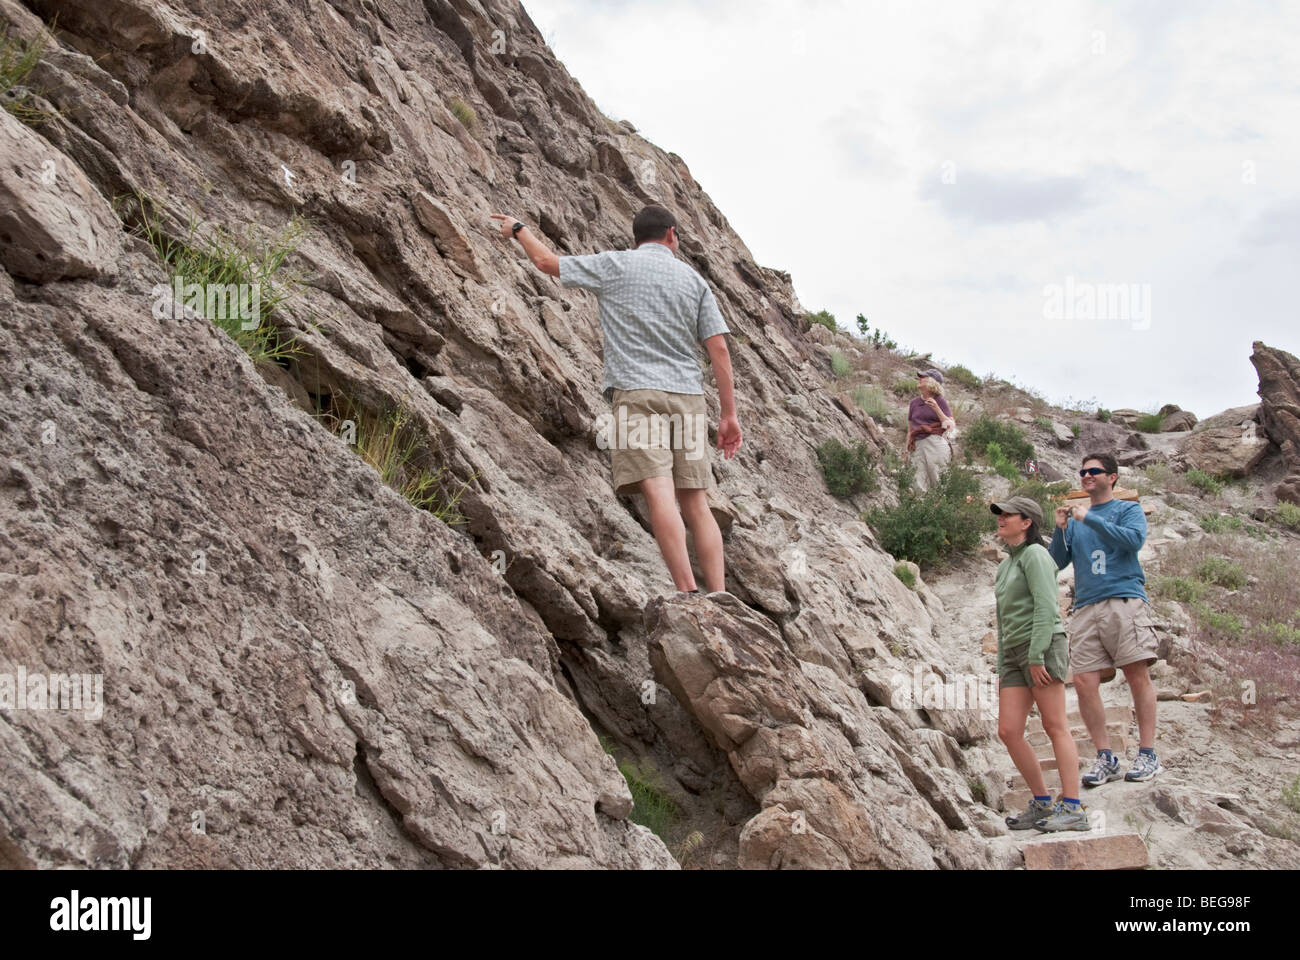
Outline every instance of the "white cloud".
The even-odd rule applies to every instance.
[[[1290,276],[1295,270],[1300,148],[1295,77],[1300,74],[1300,5],[1244,1],[1225,7],[1204,2],[837,2],[528,0],[528,12],[590,96],[611,115],[630,120],[655,144],[680,154],[761,263],[790,271],[804,306],[830,309],[845,322],[861,311],[903,342],[983,372],[995,370],[1058,397],[1096,398],[1108,406],[1149,407],[1173,401],[1203,416],[1252,400],[1257,383],[1248,358],[1254,338],[1300,353]],[[1071,278],[1084,283],[1150,285],[1153,309],[1149,329],[1124,320],[1066,324],[1044,319],[1044,288]]]

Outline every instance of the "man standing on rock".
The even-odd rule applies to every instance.
[[[721,410],[717,444],[729,460],[741,445],[725,324],[710,287],[696,271],[675,257],[680,247],[676,218],[663,207],[647,206],[633,220],[634,249],[558,258],[526,225],[510,216],[495,214],[503,239],[516,239],[539,270],[560,280],[562,286],[586,289],[598,296],[603,339],[603,394],[612,404],[610,443],[614,486],[617,493],[641,492],[645,496],[651,527],[678,592],[698,593],[686,543],[683,516],[694,537],[708,593],[725,589],[722,535],[706,500],[712,476],[707,444],[707,413],[698,358],[698,343],[705,344],[716,380]]]
[[[1139,728],[1140,750],[1132,768],[1123,776],[1126,781],[1147,782],[1163,771],[1155,752],[1156,694],[1147,669],[1156,661],[1157,640],[1144,586],[1146,580],[1137,556],[1147,536],[1145,515],[1139,503],[1115,499],[1112,491],[1118,479],[1118,464],[1111,454],[1087,454],[1081,466],[1082,487],[1089,495],[1089,504],[1057,507],[1055,514],[1056,527],[1049,550],[1059,569],[1074,562],[1075,590],[1070,663],[1081,715],[1099,755],[1092,770],[1081,778],[1085,787],[1094,787],[1121,778],[1120,760],[1111,752],[1100,688],[1102,672],[1123,669],[1132,693]]]

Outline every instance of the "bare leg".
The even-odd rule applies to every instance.
[[[685,538],[685,527],[674,496],[674,482],[672,476],[647,478],[641,482],[641,490],[646,500],[651,526],[665,562],[678,591],[691,591],[697,587],[691,566]]]
[[[1064,682],[1055,682],[1047,686],[1032,688],[1032,695],[1040,710],[1044,730],[1051,740],[1058,765],[1063,796],[1078,799],[1080,782],[1078,752],[1067,721],[1065,686]]]
[[[1106,725],[1104,708],[1099,690],[1101,671],[1091,671],[1087,673],[1075,674],[1073,680],[1081,715],[1093,743],[1098,750],[1109,750],[1110,746]]]
[[[698,488],[678,488],[676,494],[682,513],[693,535],[700,565],[708,593],[724,590],[725,567],[722,536],[716,520],[708,506],[706,489]]]
[[[1034,697],[1029,687],[1002,687],[999,691],[998,735],[1007,748],[1009,755],[1035,796],[1047,796],[1048,792],[1038,759],[1024,736],[1028,714]]]
[[[1139,747],[1154,748],[1156,717],[1156,693],[1150,678],[1148,666],[1144,661],[1123,666],[1126,678],[1131,689],[1139,728]]]

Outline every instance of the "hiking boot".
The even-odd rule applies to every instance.
[[[1081,803],[1073,808],[1063,802],[1058,802],[1050,815],[1037,821],[1033,825],[1035,829],[1044,832],[1077,831],[1090,831],[1091,827],[1086,810]]]
[[[1124,779],[1129,782],[1148,782],[1165,770],[1154,754],[1139,753],[1132,768],[1125,774]]]
[[[1092,769],[1081,777],[1082,784],[1088,788],[1093,788],[1112,781],[1121,779],[1123,775],[1120,770],[1120,760],[1112,754],[1109,764],[1103,755],[1099,753]]]
[[[1037,820],[1041,820],[1052,812],[1053,808],[1050,802],[1044,803],[1036,798],[1032,798],[1025,812],[1019,816],[1010,816],[1005,818],[1006,825],[1012,830],[1025,830],[1033,828]]]

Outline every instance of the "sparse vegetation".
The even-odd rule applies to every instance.
[[[994,472],[1013,482],[1018,482],[1021,478],[1020,470],[1017,465],[1006,458],[999,443],[990,441],[985,448],[985,458]]]
[[[1103,408],[1098,408],[1096,415],[1097,420],[1104,422],[1111,422],[1112,418],[1112,413],[1110,410]]]
[[[1245,586],[1247,581],[1246,575],[1240,565],[1223,556],[1206,556],[1196,568],[1196,577],[1204,583],[1218,585],[1230,590],[1236,590]]]
[[[905,563],[901,562],[894,565],[893,572],[897,579],[907,587],[912,590],[916,590],[916,576],[913,570]]]
[[[1292,781],[1289,786],[1284,787],[1282,791],[1282,798],[1285,805],[1294,812],[1300,813],[1300,775],[1297,775]]]
[[[1157,413],[1152,412],[1143,414],[1139,416],[1135,424],[1135,429],[1140,432],[1147,433],[1160,433],[1163,422],[1163,418]]]
[[[476,111],[463,99],[456,97],[451,100],[449,107],[452,114],[466,129],[472,131],[476,128],[478,121]]]
[[[830,359],[832,372],[835,377],[840,378],[847,376],[852,370],[852,365],[846,356],[840,351],[837,350],[832,352]]]
[[[1215,496],[1221,495],[1225,484],[1219,479],[1198,468],[1192,468],[1184,474],[1185,480],[1194,488],[1204,494]]]
[[[42,93],[27,87],[26,82],[49,46],[51,34],[42,30],[35,40],[29,43],[10,35],[10,29],[7,25],[0,32],[0,105],[22,123],[32,126],[38,126],[57,115],[34,105],[33,100]],[[53,21],[49,29],[54,30]]]
[[[826,310],[822,310],[815,313],[810,313],[806,315],[806,319],[811,323],[821,325],[833,332],[839,332],[839,327],[833,314]]]
[[[304,279],[286,268],[286,261],[296,251],[310,224],[297,214],[280,230],[269,235],[252,229],[239,233],[223,226],[206,227],[195,212],[189,214],[179,240],[169,234],[163,224],[160,203],[145,194],[118,199],[119,213],[135,220],[135,232],[153,248],[173,282],[182,283],[184,307],[197,311],[237,342],[255,363],[286,361],[300,352],[294,336],[286,338],[272,320],[296,294]]]
[[[1154,579],[1151,584],[1153,593],[1162,598],[1175,600],[1182,603],[1191,603],[1197,601],[1204,592],[1204,587],[1197,580],[1183,576],[1175,576],[1165,577],[1161,576]]]
[[[1071,432],[1076,438],[1080,436],[1082,431],[1081,424],[1076,422],[1071,425]]]
[[[865,441],[859,441],[852,447],[847,447],[834,437],[817,447],[816,454],[829,490],[834,496],[845,498],[864,492],[872,492],[878,488],[875,454]]]
[[[917,380],[897,380],[893,385],[891,389],[894,395],[900,398],[908,398],[918,394]]]
[[[1276,524],[1290,530],[1300,531],[1300,506],[1283,501],[1278,503],[1273,513],[1273,519]]]
[[[959,364],[949,367],[945,372],[946,378],[965,387],[976,390],[981,387],[982,381],[968,368]]]
[[[888,402],[883,392],[879,387],[864,385],[856,388],[853,393],[853,400],[856,406],[879,423],[889,425],[892,421],[891,410]]]
[[[629,761],[618,763],[618,769],[628,783],[634,805],[628,820],[649,829],[667,843],[670,839],[671,828],[681,819],[681,808],[648,778],[639,767]]]
[[[900,492],[900,502],[895,506],[877,507],[864,515],[864,519],[875,531],[883,548],[898,560],[910,560],[925,569],[960,555],[974,552],[978,547],[982,535],[990,526],[991,516],[981,494],[979,474],[960,466],[953,466],[941,475],[939,482],[923,494],[911,489]]]
[[[1034,418],[1034,424],[1044,431],[1053,432],[1053,423],[1047,416],[1038,416]]]

